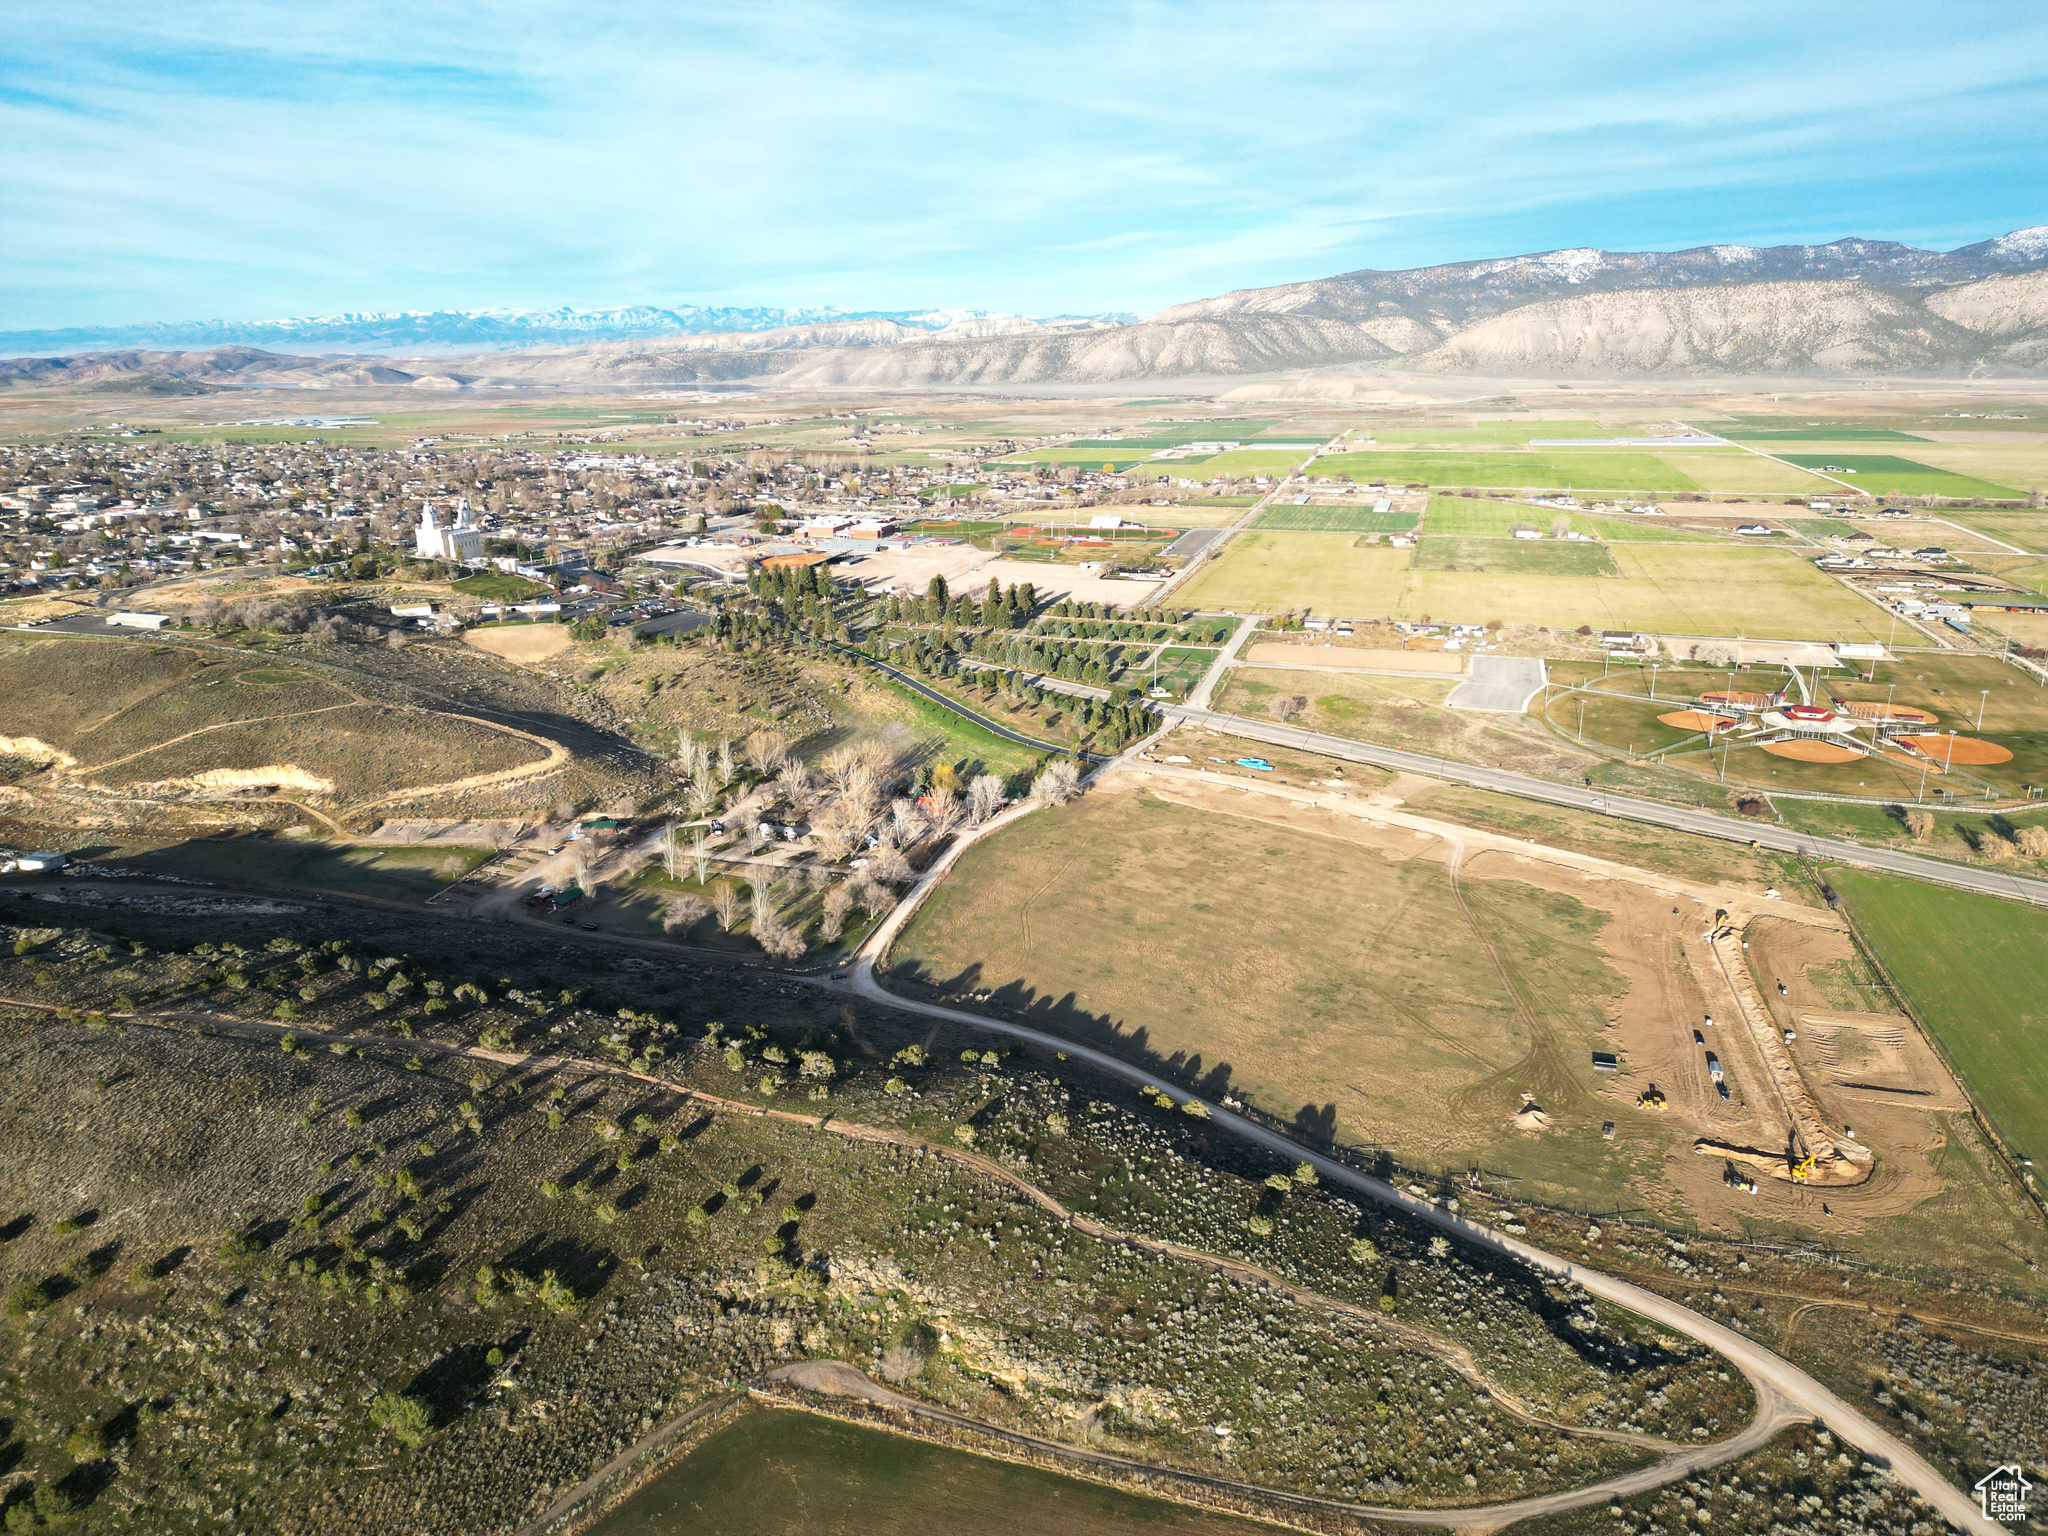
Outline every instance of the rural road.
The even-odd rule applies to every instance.
[[[820,985],[850,992],[873,1003],[998,1034],[1062,1052],[1129,1083],[1159,1087],[1178,1103],[1201,1102],[1216,1126],[1279,1155],[1312,1164],[1321,1179],[1407,1213],[1474,1245],[1507,1255],[1712,1348],[1743,1370],[1758,1392],[1758,1419],[1742,1434],[1627,1475],[1642,1482],[1624,1490],[1615,1486],[1621,1479],[1548,1497],[1514,1518],[1601,1501],[1612,1491],[1642,1491],[1706,1466],[1731,1460],[1766,1442],[1790,1416],[1809,1415],[1845,1441],[1882,1463],[1953,1525],[1969,1532],[2002,1530],[1984,1517],[1973,1500],[1906,1444],[1775,1352],[1691,1309],[1641,1287],[1557,1256],[1459,1216],[1314,1151],[1109,1053],[1051,1033],[939,1004],[908,999],[885,989],[874,973],[875,958],[884,955],[916,904],[906,901],[869,938],[843,982]],[[1461,1521],[1454,1511],[1371,1511],[1380,1518],[1491,1529],[1508,1522],[1505,1509],[1469,1512],[1476,1518]],[[1704,1459],[1690,1467],[1680,1466],[1695,1454]]]
[[[1555,782],[1519,773],[1389,748],[1269,722],[1189,706],[1161,706],[1160,713],[1170,719],[1269,744],[1287,746],[1325,756],[1455,782],[1526,799],[1638,821],[1675,830],[1913,878],[1975,892],[2048,905],[2048,881],[1954,864],[1902,851],[1879,848],[1802,833],[1775,824],[1745,820],[1696,809],[1632,798],[1580,785]]]

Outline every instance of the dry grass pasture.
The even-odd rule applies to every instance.
[[[1857,993],[1855,949],[1842,921],[1820,905],[1762,896],[1778,867],[1745,849],[1702,864],[1661,848],[1524,840],[1520,824],[1468,831],[1403,807],[1400,780],[1343,804],[1312,788],[1194,781],[1193,771],[1150,768],[1112,779],[1063,812],[1029,818],[969,852],[900,940],[891,962],[898,977],[947,994],[977,995],[1042,1025],[1108,1044],[1317,1132],[1390,1148],[1408,1167],[1486,1168],[1533,1200],[1636,1209],[1724,1230],[1827,1231],[1849,1244],[1890,1242],[1907,1233],[1961,1242],[1971,1221],[1994,1233],[2012,1228],[2012,1191],[1975,1155],[1961,1091],[1881,986]],[[1727,1160],[1694,1150],[1700,1140],[1783,1159],[1786,1112],[1758,1043],[1747,1036],[1706,934],[1724,906],[1747,928],[1754,982],[1782,1027],[1802,1037],[1793,1057],[1818,1108],[1877,1152],[1874,1174],[1856,1187],[1820,1190],[1772,1176],[1748,1193],[1726,1183]],[[1708,1049],[1721,1061],[1731,1093],[1722,1097],[1708,1070]],[[1594,1071],[1592,1051],[1616,1052],[1619,1072]],[[1653,1112],[1636,1099],[1654,1084],[1669,1107]]]

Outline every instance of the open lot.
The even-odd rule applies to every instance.
[[[1888,619],[1880,609],[1852,594],[1789,550],[1682,543],[1609,546],[1618,576],[1502,575],[1416,568],[1410,551],[1378,546],[1350,547],[1331,535],[1250,530],[1193,578],[1176,596],[1200,607],[1270,613],[1296,607],[1345,616],[1448,620],[1571,628],[1583,622],[1597,629],[1817,640],[1884,640]]]
[[[1782,1154],[1786,1111],[1763,1051],[1742,1021],[1726,959],[1701,936],[1723,907],[1752,942],[1749,987],[1762,1032],[1811,1030],[1797,1057],[1812,1101],[1825,1120],[1852,1120],[1879,1158],[1873,1175],[1826,1192],[1838,1231],[1890,1230],[1948,1192],[1930,1160],[1961,1100],[1941,1065],[1877,987],[1855,988],[1855,949],[1834,914],[1726,884],[1694,884],[1712,868],[1681,845],[1670,873],[1646,871],[1609,838],[1566,853],[1502,830],[1475,831],[1404,808],[1397,784],[1365,796],[1160,767],[1111,781],[1065,812],[1030,819],[970,851],[904,937],[894,961],[899,973],[945,993],[974,993],[1039,1024],[1110,1044],[1304,1125],[1387,1146],[1411,1166],[1479,1166],[1520,1179],[1526,1199],[1639,1202],[1684,1220],[1809,1226],[1821,1219],[1815,1192],[1791,1180]],[[1696,1137],[1743,1153],[1766,1176],[1755,1194],[1730,1190],[1723,1156],[1694,1151]],[[1711,1040],[1732,1093],[1720,1096],[1693,1031],[1710,1017]],[[1594,1072],[1591,1051],[1614,1051],[1619,1072]],[[1635,1100],[1654,1083],[1668,1108],[1646,1111]]]

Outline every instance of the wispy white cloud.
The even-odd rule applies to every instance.
[[[1225,287],[1567,244],[1668,245],[1732,238],[1971,238],[2047,218],[2048,24],[2021,6],[1877,4],[1857,10],[1746,1],[1690,10],[1616,3],[951,5],[417,3],[199,3],[167,8],[80,4],[14,17],[0,75],[0,210],[11,236],[0,262],[0,326],[443,305],[662,302],[970,303],[1042,311],[1154,307]]]

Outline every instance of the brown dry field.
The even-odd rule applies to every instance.
[[[557,624],[534,624],[484,628],[465,631],[462,638],[466,644],[492,655],[523,665],[531,665],[554,657],[569,647],[571,640],[567,627]]]
[[[1151,769],[1114,778],[1060,814],[1032,817],[969,852],[896,946],[895,973],[956,994],[982,994],[1037,1023],[1207,1075],[1226,1065],[1228,1090],[1277,1115],[1332,1127],[1342,1139],[1389,1146],[1409,1166],[1485,1169],[1517,1179],[1524,1198],[1596,1208],[1626,1207],[1721,1230],[1823,1230],[1850,1242],[1876,1239],[1933,1202],[1943,1213],[2000,1198],[1976,1170],[1960,1195],[1944,1190],[1940,1153],[1967,1128],[1958,1091],[1929,1048],[1881,994],[1853,1010],[1832,1004],[1823,983],[1857,964],[1850,939],[1829,913],[1587,858],[1403,814],[1385,794],[1310,806],[1309,791],[1195,782]],[[1773,1151],[1785,1146],[1786,1114],[1706,940],[1717,905],[1728,904],[1748,924],[1758,985],[1800,1037],[1793,1054],[1826,1116],[1875,1150],[1877,1171],[1862,1187],[1822,1190],[1767,1177],[1751,1195],[1723,1183],[1724,1160],[1694,1151],[1697,1138]],[[1721,1058],[1732,1095],[1719,1098],[1705,1065],[1707,1048]],[[1514,1124],[1527,1095],[1549,1123],[1540,1133]],[[1618,1052],[1620,1073],[1593,1072],[1591,1050]],[[1661,1113],[1636,1104],[1653,1081],[1670,1101]]]

